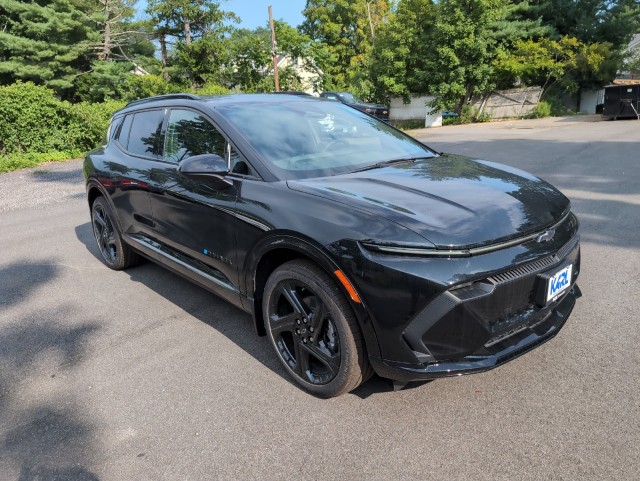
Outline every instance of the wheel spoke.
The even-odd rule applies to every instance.
[[[275,314],[270,315],[269,324],[270,329],[274,336],[274,338],[278,335],[280,335],[284,332],[293,332],[296,325],[296,321],[301,316],[295,312],[283,316],[279,316]]]
[[[296,367],[295,371],[299,376],[308,381],[309,380],[308,370],[309,372],[309,360],[310,352],[302,342],[300,341],[294,343],[295,347]]]
[[[295,311],[299,314],[304,316],[308,316],[308,310],[305,305],[303,301],[300,297],[295,288],[290,282],[284,282],[284,281],[279,284],[279,290],[282,295],[287,299],[287,301]]]
[[[106,227],[106,222],[104,218],[103,213],[101,210],[96,209],[94,217],[95,222],[97,222],[102,229],[101,230],[105,229]]]
[[[311,355],[324,364],[331,372],[334,375],[338,373],[340,366],[340,354],[331,354],[321,347],[315,343],[312,345],[302,345],[304,351],[307,351],[308,355]]]
[[[316,305],[311,315],[310,322],[310,326],[317,335],[321,332],[322,325],[325,318],[328,312],[324,303],[316,296]]]
[[[106,244],[115,246],[116,241],[115,239],[115,235],[113,231],[111,231],[105,241]]]

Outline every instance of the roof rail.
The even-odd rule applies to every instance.
[[[128,103],[126,106],[127,107],[134,105],[161,100],[179,99],[200,100],[200,97],[194,94],[184,93],[176,93],[174,94],[170,94],[160,95],[142,99],[136,100]]]

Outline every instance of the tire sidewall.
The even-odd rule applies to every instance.
[[[123,244],[119,229],[117,225],[111,208],[103,197],[97,197],[92,205],[91,212],[92,230],[100,255],[100,259],[109,267],[115,270],[119,270],[123,268],[124,264],[124,259]],[[114,232],[114,235],[117,252],[116,253],[116,259],[113,263],[106,259],[100,248],[96,233],[94,219],[96,208],[98,206],[102,209],[109,221]]]
[[[269,278],[266,284],[263,297],[263,317],[265,321],[267,334],[279,360],[296,383],[308,391],[320,397],[333,397],[343,393],[347,390],[345,385],[349,380],[351,370],[359,367],[357,350],[352,333],[345,316],[335,299],[336,295],[343,296],[335,284],[327,287],[322,279],[318,280],[316,273],[302,264],[290,262],[276,269]],[[339,337],[341,358],[339,371],[329,383],[321,385],[313,384],[301,378],[283,359],[277,346],[269,325],[269,305],[271,301],[271,297],[278,283],[287,279],[292,279],[303,283],[309,287],[312,291],[326,306],[337,330]]]

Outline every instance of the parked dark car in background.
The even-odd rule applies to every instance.
[[[173,94],[133,102],[113,115],[105,145],[85,155],[84,170],[92,224],[101,259],[112,269],[126,269],[146,257],[189,279],[251,314],[258,334],[268,336],[284,368],[299,385],[318,396],[331,397],[353,390],[375,372],[397,383],[484,371],[509,361],[554,337],[565,323],[580,293],[576,283],[580,268],[578,221],[567,198],[552,186],[531,174],[489,161],[438,153],[387,124],[337,102],[322,102],[302,96],[274,95],[234,95],[215,97]]]
[[[364,112],[384,121],[389,121],[389,107],[381,104],[376,104],[366,103],[353,94],[348,92],[324,92],[320,94],[320,98],[324,98],[329,100],[338,101]]]

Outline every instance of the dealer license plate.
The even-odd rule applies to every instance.
[[[547,303],[553,300],[570,287],[572,274],[572,264],[565,267],[548,280],[547,289],[547,295],[546,299]]]

